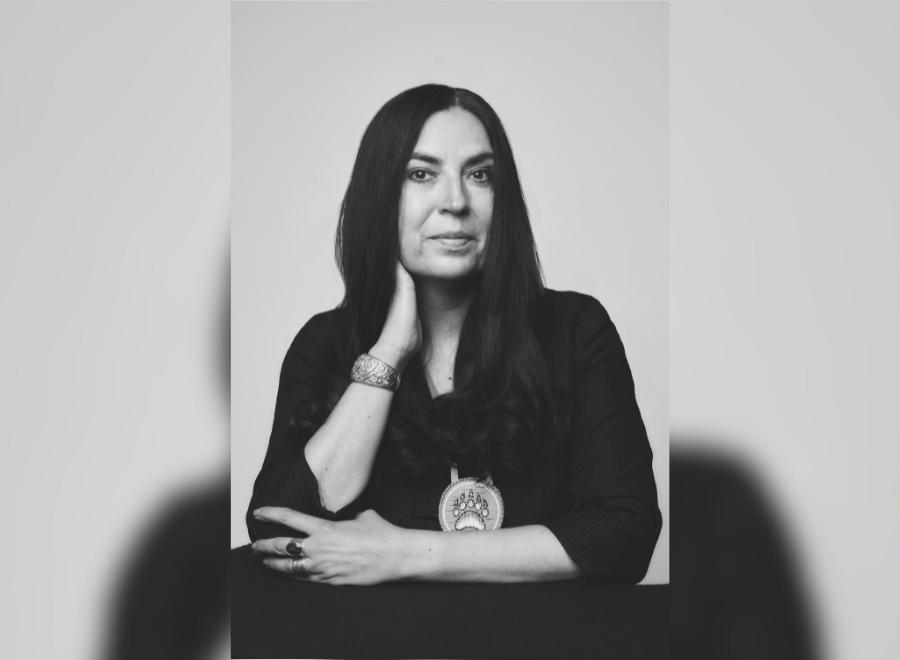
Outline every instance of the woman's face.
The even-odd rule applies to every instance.
[[[459,279],[480,270],[492,218],[493,204],[493,158],[489,140],[483,125],[474,115],[457,106],[434,114],[426,121],[408,163],[400,201],[399,228],[401,263],[413,276],[443,279]]]

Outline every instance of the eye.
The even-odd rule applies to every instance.
[[[419,183],[429,182],[434,177],[433,173],[426,169],[420,168],[416,168],[408,171],[407,178],[412,181]]]
[[[491,168],[480,168],[469,173],[469,177],[477,184],[486,185],[491,183],[493,179]]]

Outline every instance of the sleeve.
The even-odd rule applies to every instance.
[[[335,519],[335,514],[325,509],[321,503],[317,480],[305,458],[304,447],[318,427],[310,423],[298,424],[293,415],[300,408],[315,409],[318,405],[318,396],[326,383],[328,365],[323,363],[325,341],[331,332],[327,312],[315,316],[299,331],[288,349],[281,368],[272,429],[263,466],[255,481],[246,521],[251,540],[281,536],[294,536],[297,532],[280,525],[256,521],[251,512],[262,506],[282,506],[327,519]]]
[[[569,490],[572,506],[568,512],[546,524],[587,579],[601,582],[636,583],[645,576],[661,527],[661,519],[652,467],[652,453],[635,396],[633,379],[619,335],[604,307],[595,298],[587,297],[587,301],[576,322],[574,330],[575,370],[575,397],[572,420],[572,444],[570,450]]]

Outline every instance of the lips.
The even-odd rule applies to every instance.
[[[438,234],[429,237],[435,239],[459,239],[472,240],[475,238],[471,235],[463,232],[446,232]]]
[[[447,232],[431,236],[430,239],[445,249],[450,250],[460,250],[465,248],[471,244],[475,239],[472,235],[461,232]]]

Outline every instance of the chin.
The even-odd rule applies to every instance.
[[[470,262],[463,264],[428,264],[409,272],[414,276],[431,279],[446,280],[464,280],[479,275],[481,268],[477,265]]]

